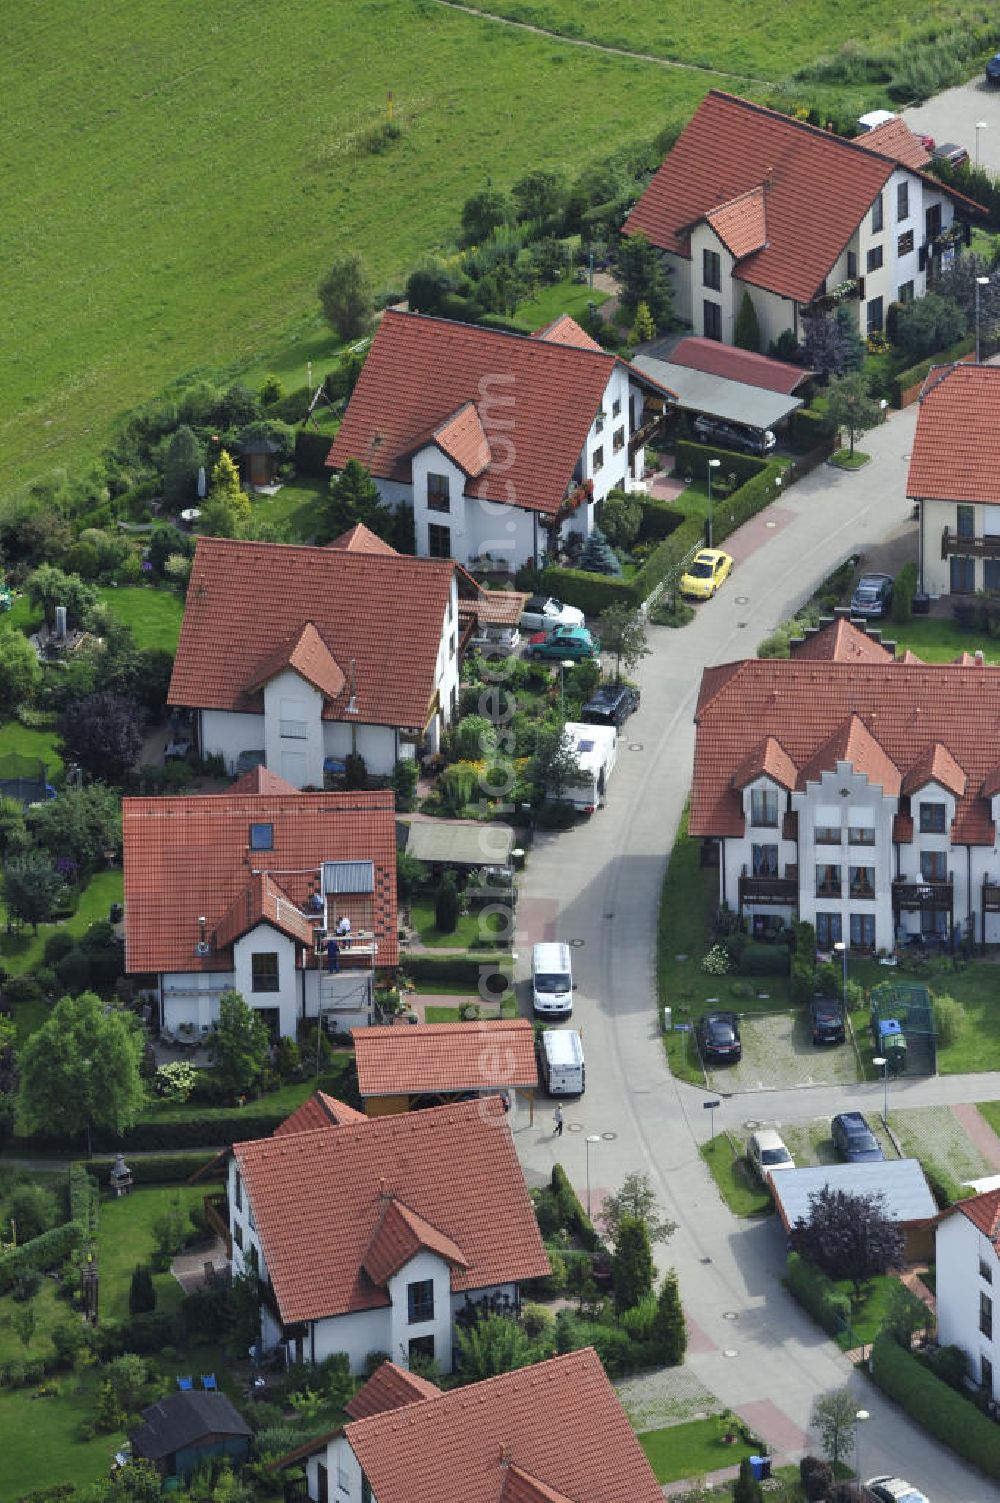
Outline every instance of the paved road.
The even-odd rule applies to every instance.
[[[932,135],[938,144],[953,142],[966,146],[971,159],[975,161],[977,145],[976,123],[981,123],[983,127],[979,132],[979,163],[994,172],[1000,170],[1000,89],[986,86],[983,72],[973,79],[903,112],[903,117],[912,128]]]
[[[723,1206],[696,1150],[706,1131],[700,1093],[669,1076],[657,1034],[654,967],[658,899],[666,859],[689,787],[693,744],[692,713],[703,666],[747,655],[775,624],[794,612],[822,578],[851,552],[862,551],[902,525],[910,511],[904,496],[906,465],[917,416],[910,408],[864,439],[874,462],[851,476],[823,466],[735,536],[730,546],[740,562],[725,590],[685,630],[651,629],[652,655],[642,664],[643,709],[627,726],[607,808],[583,826],[536,841],[519,903],[519,974],[527,975],[530,943],[546,936],[575,941],[576,1021],[583,1031],[588,1065],[588,1092],[566,1111],[567,1132],[557,1143],[546,1114],[516,1128],[519,1151],[530,1182],[540,1183],[558,1158],[585,1194],[587,1135],[608,1135],[590,1149],[595,1201],[632,1169],[646,1170],[679,1229],[660,1259],[676,1265],[694,1332],[688,1359],[697,1374],[727,1405],[742,1410],[777,1446],[794,1452],[805,1446],[812,1401],[818,1393],[852,1380],[872,1417],[863,1432],[861,1468],[909,1475],[938,1503],[985,1503],[1000,1493],[907,1422],[809,1321],[779,1285],[785,1250],[775,1219],[742,1224]],[[818,1115],[841,1097],[831,1090],[768,1093],[772,1114]],[[735,1124],[758,1113],[761,1095],[727,1101],[722,1118]]]

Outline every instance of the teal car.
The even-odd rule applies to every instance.
[[[526,655],[532,659],[575,660],[598,657],[601,643],[583,626],[559,626],[550,631],[535,634],[530,638]]]

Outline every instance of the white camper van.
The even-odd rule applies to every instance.
[[[547,1030],[542,1033],[539,1044],[540,1071],[547,1092],[552,1096],[567,1095],[582,1095],[585,1089],[585,1065],[581,1038],[577,1031],[568,1030]]]
[[[565,725],[565,738],[580,768],[580,779],[567,787],[560,796],[560,802],[569,803],[580,812],[590,814],[606,802],[606,785],[617,759],[617,731],[613,725],[602,726],[569,722]]]
[[[551,942],[535,944],[532,951],[532,997],[533,1009],[536,1015],[567,1017],[571,1015],[573,1007],[573,989],[570,950],[568,944]]]

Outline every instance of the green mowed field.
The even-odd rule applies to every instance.
[[[183,601],[179,595],[168,590],[137,587],[107,588],[100,589],[101,599],[121,622],[131,628],[136,646],[139,650],[160,649],[172,653],[176,651],[183,611]]]
[[[8,315],[0,358],[0,441],[7,484],[99,448],[110,420],[188,372],[266,364],[291,329],[301,341],[317,311],[316,284],[333,257],[350,248],[363,252],[377,284],[395,283],[436,245],[453,241],[463,200],[489,179],[506,186],[531,167],[563,166],[570,171],[690,114],[708,84],[705,78],[561,44],[458,12],[428,0],[335,0],[308,18],[288,0],[222,0],[210,7],[96,0],[85,8],[57,0],[47,7],[14,7],[4,38],[9,80],[0,103],[8,192],[0,227]],[[389,90],[402,137],[380,153],[368,150],[366,136],[384,121]]]

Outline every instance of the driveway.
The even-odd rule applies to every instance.
[[[979,133],[979,163],[993,172],[1000,171],[1000,89],[987,87],[981,70],[973,80],[949,90],[922,104],[903,111],[903,117],[912,129],[932,134],[937,144],[952,141],[966,147],[974,164],[976,156],[976,124],[982,122]],[[998,46],[1000,46],[1000,29],[998,29]]]
[[[810,1025],[802,1010],[791,1012],[741,1016],[740,1030],[743,1049],[741,1061],[735,1066],[711,1067],[707,1071],[711,1090],[725,1094],[732,1094],[826,1084],[850,1084],[858,1079],[856,1058],[851,1044],[817,1047],[812,1042]]]
[[[863,553],[906,522],[905,475],[916,419],[913,407],[864,437],[873,462],[852,474],[821,466],[782,497],[783,526],[769,530],[752,522],[753,546],[729,548],[740,559],[729,586],[682,631],[650,627],[651,655],[641,664],[642,707],[628,727],[604,811],[570,832],[538,836],[523,882],[518,914],[519,976],[527,975],[530,936],[543,928],[560,939],[581,941],[574,951],[575,1016],[590,1064],[586,1095],[566,1108],[567,1136],[554,1141],[547,1118],[515,1132],[528,1183],[540,1184],[560,1160],[576,1186],[585,1191],[587,1137],[599,1136],[590,1165],[595,1202],[631,1170],[646,1171],[679,1230],[659,1256],[662,1266],[676,1266],[692,1332],[687,1366],[724,1405],[756,1415],[756,1425],[785,1452],[806,1448],[811,1407],[816,1394],[851,1381],[872,1417],[864,1429],[865,1469],[911,1476],[938,1503],[986,1503],[1000,1492],[906,1421],[819,1331],[781,1287],[785,1245],[768,1222],[741,1224],[721,1203],[697,1150],[709,1128],[703,1092],[669,1076],[658,1032],[654,968],[658,902],[666,858],[690,785],[694,730],[692,718],[703,666],[751,655],[758,641],[805,602],[818,582],[850,554]],[[881,1098],[881,1086],[829,1085],[811,1091],[779,1090],[768,1097],[767,1117],[817,1116]],[[740,1118],[760,1113],[758,1098],[725,1099],[715,1125],[739,1129]],[[1000,1081],[984,1081],[979,1099],[1000,1093]],[[905,1083],[899,1094],[943,1083]]]

